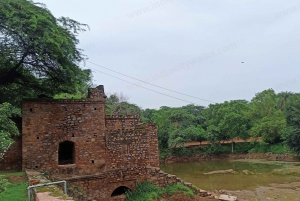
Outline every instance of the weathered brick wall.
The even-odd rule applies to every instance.
[[[30,169],[36,168],[41,169],[49,169],[58,168],[58,151],[59,143],[66,141],[74,142],[74,163],[78,166],[93,166],[96,164],[103,154],[105,149],[104,132],[105,123],[104,118],[104,100],[95,99],[75,100],[62,100],[40,99],[42,100],[26,101],[23,103],[22,114],[23,117],[22,132],[23,141],[22,146],[23,159],[22,164],[23,169],[27,168]]]
[[[13,138],[14,142],[4,154],[3,158],[0,162],[0,170],[14,170],[18,171],[22,169],[22,137],[20,136],[16,136]]]
[[[107,130],[111,130],[126,129],[134,129],[136,124],[138,124],[140,120],[139,115],[106,115],[105,118],[105,125]]]

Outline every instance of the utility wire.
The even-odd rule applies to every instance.
[[[138,79],[133,77],[116,71],[103,66],[97,64],[89,61],[85,61],[87,62],[97,66],[113,72],[124,76],[141,82],[157,87],[165,90],[170,91],[174,93],[180,94],[185,96],[197,99],[204,101],[210,102],[213,103],[217,103],[209,100],[208,100],[200,98],[186,94],[176,91],[162,87],[145,81]],[[139,85],[134,84],[134,85],[139,86]],[[133,84],[132,82],[131,84]]]
[[[179,100],[193,104],[198,105],[194,103],[183,99],[179,98],[169,95],[153,90],[139,85],[128,81],[122,79],[106,73],[96,69],[92,68],[91,69],[99,72],[106,75],[120,80],[128,83],[142,88],[156,93],[166,96]]]

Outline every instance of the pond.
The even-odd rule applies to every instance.
[[[272,183],[280,183],[300,181],[300,162],[285,162],[277,161],[255,160],[251,160],[215,160],[202,162],[184,163],[178,163],[162,165],[160,169],[167,173],[176,175],[184,181],[189,182],[201,189],[210,190],[219,190],[223,189],[228,190],[253,190],[260,186],[265,186]],[[232,169],[234,173],[210,174],[205,174],[213,171],[222,170],[227,170]]]

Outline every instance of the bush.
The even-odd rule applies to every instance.
[[[181,193],[186,194],[193,197],[194,193],[193,194],[192,190],[180,183],[180,184],[171,185],[165,188],[159,188],[151,183],[149,182],[144,182],[142,183],[138,183],[137,186],[136,190],[131,192],[130,191],[126,192],[126,196],[125,201],[150,201],[157,200],[159,201],[164,194],[166,194],[170,196],[176,193]]]
[[[6,190],[6,187],[10,184],[6,178],[5,180],[1,174],[0,176],[0,193]]]
[[[162,194],[166,194],[170,196],[174,194],[179,192],[185,194],[190,195],[188,196],[193,196],[194,194],[192,190],[185,186],[181,183],[175,185],[171,185],[164,189],[163,190],[164,193]]]
[[[154,199],[158,199],[159,201],[161,191],[158,187],[154,185],[149,182],[145,182],[141,183],[138,183],[135,191],[130,191],[126,192],[126,196],[125,201],[137,201],[141,200],[146,201],[151,201]]]

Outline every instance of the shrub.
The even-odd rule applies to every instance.
[[[157,200],[159,201],[164,194],[166,194],[170,196],[176,193],[182,193],[191,196],[195,195],[192,191],[192,190],[180,183],[178,184],[171,185],[165,188],[159,188],[151,183],[149,182],[144,182],[142,183],[138,183],[137,186],[136,190],[131,192],[130,191],[126,192],[126,196],[125,201],[150,201]]]
[[[6,187],[10,184],[6,178],[5,180],[1,174],[0,176],[0,193],[6,190]]]

